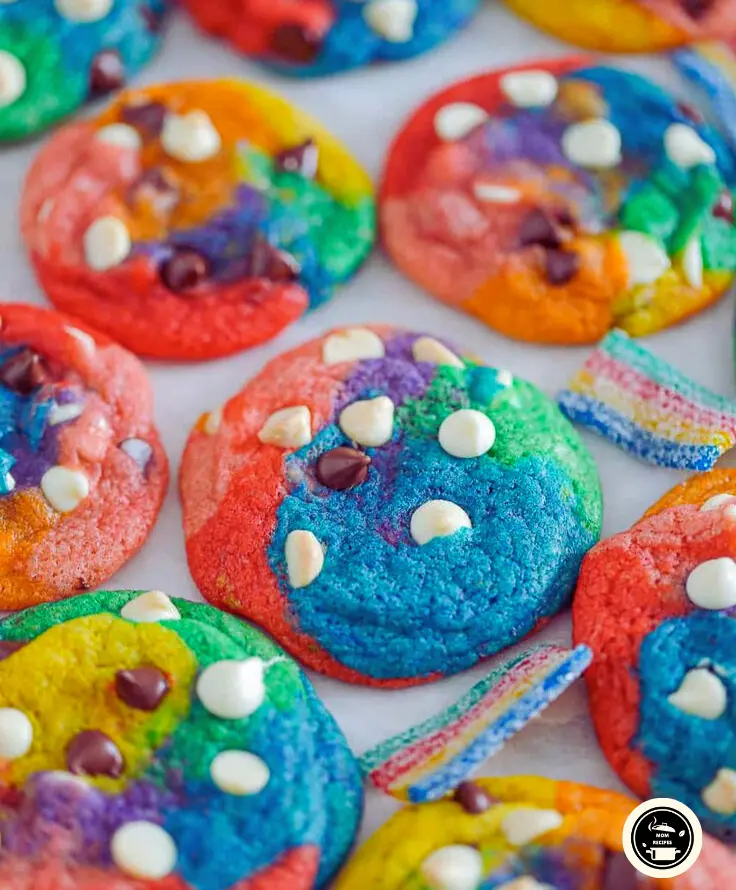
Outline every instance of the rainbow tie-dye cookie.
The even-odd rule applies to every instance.
[[[593,662],[586,674],[592,715],[603,751],[623,780],[642,798],[667,797],[683,802],[697,814],[705,830],[729,840],[736,836],[736,600],[736,473],[732,470],[718,470],[689,479],[660,499],[634,527],[598,544],[584,559],[574,599],[574,639],[593,649]]]
[[[536,26],[562,39],[586,48],[608,52],[656,52],[696,41],[736,34],[736,7],[731,0],[565,0],[561,3],[550,0],[505,0],[511,8]]]
[[[31,165],[23,192],[21,210],[23,234],[39,280],[51,300],[60,308],[90,322],[138,354],[167,359],[206,359],[239,351],[268,340],[306,311],[330,298],[337,287],[351,277],[371,249],[374,236],[374,202],[369,178],[341,145],[315,121],[266,89],[232,79],[169,84],[122,94],[111,108],[94,120],[68,126],[54,136]]]
[[[324,887],[345,857],[356,832],[362,805],[361,775],[345,741],[298,667],[259,632],[211,607],[170,598],[160,591],[134,592],[101,591],[59,604],[36,607],[0,624],[0,782],[0,890],[303,890]]]
[[[662,88],[637,75],[580,57],[532,63],[480,75],[445,88],[425,102],[403,127],[391,148],[380,192],[382,239],[395,264],[436,298],[475,317],[507,336],[534,342],[568,344],[596,342],[615,326],[637,337],[668,327],[703,309],[724,294],[736,275],[736,230],[732,189],[736,187],[736,158],[721,136]]]
[[[397,61],[413,57],[437,46],[468,24],[480,5],[480,0],[315,0],[222,0],[214,3],[207,0],[183,0],[183,4],[200,27],[234,45],[236,49],[259,60],[280,73],[306,77],[332,74],[378,62]]]
[[[149,60],[160,44],[163,20],[170,0],[1,0],[0,5],[0,142],[18,140],[43,130],[72,113],[83,104],[119,88]]]
[[[234,397],[197,421],[183,453],[180,482],[188,562],[195,581],[207,600],[258,622],[306,665],[349,682],[395,687],[427,682],[464,670],[530,634],[567,604],[583,554],[599,537],[602,507],[599,482],[592,457],[556,406],[532,384],[462,356],[440,339],[387,326],[363,326],[335,330],[274,359]]]
[[[574,783],[531,776],[505,778],[485,778],[459,785],[452,797],[433,803],[406,807],[390,819],[362,846],[339,876],[334,890],[511,890],[651,890],[665,886],[670,890],[708,890],[728,886],[736,867],[736,856],[722,844],[706,836],[700,858],[686,874],[671,880],[651,880],[638,873],[621,852],[624,823],[637,802],[617,793]]]
[[[27,305],[0,303],[0,610],[13,610],[88,590],[105,581],[142,547],[157,518],[168,485],[168,463],[153,420],[152,392],[143,366],[130,353],[64,315]]]

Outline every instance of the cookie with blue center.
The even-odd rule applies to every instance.
[[[720,470],[694,478],[672,490],[646,516],[629,530],[600,543],[584,559],[574,602],[574,638],[592,647],[594,659],[586,675],[592,713],[603,751],[620,776],[641,798],[672,797],[688,805],[698,816],[705,830],[725,838],[732,838],[736,829],[736,627],[736,479],[732,470]]]
[[[180,479],[188,560],[195,581],[207,600],[259,622],[306,665],[349,682],[404,687],[461,671],[530,634],[567,604],[583,554],[598,539],[601,517],[600,487],[592,457],[554,404],[532,384],[463,356],[439,339],[386,326],[338,329],[277,358],[224,405],[199,419],[185,448]]]
[[[0,886],[6,890],[38,890],[41,885],[89,890],[138,890],[144,886],[180,890],[308,890],[326,885],[347,853],[357,829],[362,807],[361,774],[344,738],[297,666],[259,632],[207,605],[170,598],[160,591],[104,591],[25,611],[0,624],[0,752],[4,765],[0,788],[3,812],[3,855],[0,864]]]
[[[42,131],[73,112],[87,101],[118,89],[147,62],[159,46],[163,19],[169,0],[5,0],[0,5],[0,142],[18,140]]]
[[[479,0],[338,0],[309,0],[299,3],[288,0],[238,0],[228,3],[208,3],[204,0],[185,0],[184,5],[202,29],[233,44],[240,52],[254,57],[283,74],[302,76],[327,75],[377,62],[399,61],[425,52],[442,43],[468,24],[479,7]]]

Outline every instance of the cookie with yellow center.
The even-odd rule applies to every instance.
[[[306,890],[323,886],[343,859],[357,829],[362,799],[359,771],[344,739],[295,664],[254,629],[208,606],[172,599],[161,592],[102,592],[22,612],[0,624],[0,830],[4,855],[0,865],[1,890],[37,890],[41,885],[89,890],[138,890],[142,887],[175,890]]]
[[[717,887],[736,866],[734,855],[718,842],[706,836],[701,857],[689,872],[671,881],[651,880],[636,872],[622,853],[623,827],[636,802],[620,794],[574,783],[529,776],[506,778],[480,779],[459,785],[451,799],[404,808],[373,835],[342,872],[335,890],[535,890],[643,890],[658,887],[681,890]]]

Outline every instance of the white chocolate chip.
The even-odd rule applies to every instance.
[[[673,163],[684,170],[703,164],[715,164],[716,154],[712,147],[706,143],[692,127],[682,123],[676,123],[669,126],[665,132],[664,143],[666,154]]]
[[[37,213],[36,217],[37,223],[45,223],[48,219],[53,211],[55,206],[55,202],[53,198],[46,198],[42,203]]]
[[[543,70],[528,70],[524,71],[511,72],[500,78],[499,85],[501,90],[507,99],[514,105],[521,108],[544,107],[551,105],[557,96],[558,88],[558,82],[552,74]]]
[[[455,503],[439,499],[427,501],[413,512],[410,522],[410,532],[413,539],[420,545],[424,545],[438,537],[448,537],[463,528],[472,528],[472,523],[467,513]]]
[[[132,246],[131,236],[126,225],[120,218],[110,215],[97,218],[86,230],[83,237],[84,254],[87,265],[97,271],[106,271],[119,265],[129,256]]]
[[[228,750],[222,752],[215,757],[210,766],[210,773],[213,781],[218,788],[226,793],[236,796],[244,796],[257,794],[265,788],[270,778],[270,771],[266,763],[259,757],[248,752],[235,750]]]
[[[460,409],[449,415],[441,424],[438,433],[439,443],[445,452],[455,457],[462,458],[476,458],[488,452],[495,442],[496,432],[494,422],[481,412],[473,409]]]
[[[569,161],[582,167],[593,169],[611,169],[621,162],[622,141],[620,131],[608,120],[600,118],[575,123],[568,127],[562,136],[562,150]]]
[[[223,406],[219,406],[212,411],[208,413],[203,424],[203,431],[208,435],[215,435],[219,430],[221,426],[223,418]]]
[[[54,402],[51,407],[48,416],[48,423],[52,426],[58,425],[75,419],[82,415],[84,409],[83,405],[76,403],[72,403],[61,405]]]
[[[721,493],[711,497],[702,504],[700,508],[701,511],[706,512],[716,510],[728,505],[732,505],[736,504],[736,495],[727,493]]]
[[[736,815],[736,771],[727,768],[723,768],[718,771],[713,782],[706,787],[701,795],[704,803],[711,811],[727,816]]]
[[[698,289],[702,288],[704,279],[704,264],[701,246],[700,235],[694,235],[687,243],[682,255],[682,271],[687,282],[694,288]]]
[[[136,129],[124,123],[115,123],[104,126],[95,132],[95,140],[123,148],[133,150],[139,150],[142,144],[142,140],[140,135]]]
[[[393,435],[394,413],[394,405],[391,399],[385,396],[381,396],[371,399],[361,400],[354,402],[341,411],[339,419],[339,426],[346,436],[358,444],[369,447],[379,447],[387,443]]]
[[[523,197],[522,192],[515,188],[482,181],[473,184],[473,191],[475,196],[479,201],[487,203],[510,204],[518,203]]]
[[[513,386],[514,380],[513,374],[509,370],[505,369],[501,369],[497,371],[496,379],[498,384],[503,387],[507,388]]]
[[[414,341],[412,348],[412,354],[414,359],[419,362],[424,362],[461,368],[465,367],[464,362],[449,349],[436,339],[427,336],[423,336]]]
[[[327,365],[364,359],[377,359],[385,356],[385,347],[380,337],[371,330],[364,328],[350,328],[332,334],[324,341],[322,349],[322,361]]]
[[[184,115],[166,114],[160,138],[162,146],[167,154],[174,159],[188,163],[196,163],[208,160],[216,156],[221,148],[221,137],[207,113],[200,110],[194,110]]]
[[[666,252],[657,241],[642,233],[635,231],[621,231],[617,236],[619,244],[625,254],[627,265],[629,288],[638,285],[650,284],[658,280],[671,266],[671,260]]]
[[[178,854],[175,842],[167,831],[155,823],[139,820],[125,824],[115,831],[111,839],[110,851],[113,862],[120,870],[131,877],[143,880],[160,880],[171,874],[175,867]]]
[[[89,356],[93,356],[96,351],[96,344],[94,338],[89,334],[74,327],[69,326],[65,326],[64,329],[68,335],[72,336],[76,341],[80,343]]]
[[[440,139],[447,142],[452,142],[462,139],[479,126],[485,123],[488,119],[488,113],[474,103],[458,102],[443,106],[436,114],[434,118],[434,129]]]
[[[324,552],[319,541],[311,531],[305,530],[295,530],[288,534],[285,544],[285,556],[289,583],[292,588],[303,588],[312,583],[320,574],[324,565]]]
[[[54,466],[45,472],[41,480],[40,487],[46,499],[53,508],[61,513],[67,513],[76,509],[79,505],[89,494],[90,488],[88,478],[82,471],[61,466]]]
[[[6,707],[0,709],[0,758],[12,760],[22,757],[30,750],[33,740],[33,727],[28,717],[23,711],[14,708]]]
[[[483,878],[483,862],[481,854],[476,848],[464,845],[450,845],[439,849],[434,852],[423,861],[420,867],[420,875],[430,890],[477,890]]]
[[[376,33],[392,43],[406,43],[412,39],[414,32],[414,27],[418,11],[417,0],[370,0],[363,8],[363,17],[370,28]]]
[[[53,0],[57,11],[64,18],[70,21],[82,23],[88,23],[98,21],[107,16],[112,8],[114,0]]]
[[[4,485],[7,493],[14,490],[16,486],[16,482],[10,471],[4,475]]]
[[[312,437],[311,428],[311,414],[308,407],[302,405],[282,409],[271,414],[259,432],[258,437],[263,444],[272,444],[282,448],[300,448],[309,443]]]
[[[708,720],[717,720],[726,712],[728,697],[726,688],[723,682],[716,674],[705,668],[696,668],[687,672],[678,690],[668,697],[668,701],[672,706],[685,713]]]
[[[222,719],[242,719],[256,712],[265,699],[264,664],[262,660],[254,657],[243,660],[222,660],[209,665],[199,676],[196,687],[197,695],[204,708],[213,715]]]
[[[532,808],[533,807],[519,807],[507,814],[501,824],[501,830],[509,843],[515,846],[520,847],[545,834],[560,827],[563,823],[563,817],[558,811]]]
[[[121,617],[134,623],[154,623],[162,621],[180,620],[181,616],[179,611],[168,595],[161,591],[153,590],[142,593],[133,599],[131,599],[121,610]]]
[[[0,108],[4,108],[14,103],[22,96],[26,89],[27,81],[26,70],[20,59],[8,51],[0,50]]]
[[[705,561],[696,567],[689,575],[686,582],[686,591],[689,598],[696,606],[709,610],[719,610],[731,608],[736,605],[736,562],[732,559],[725,556]]]
[[[145,471],[150,460],[153,452],[151,445],[145,440],[135,437],[131,437],[121,442],[119,448],[136,463],[141,471]]]

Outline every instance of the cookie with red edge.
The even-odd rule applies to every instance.
[[[566,0],[564,5],[544,0],[505,0],[509,6],[536,26],[560,38],[587,48],[608,52],[656,52],[700,40],[719,39],[736,34],[736,8],[731,0],[614,0]]]
[[[528,635],[567,604],[583,554],[598,539],[601,517],[600,486],[592,457],[558,408],[531,383],[464,357],[439,339],[387,326],[363,326],[332,331],[274,359],[222,408],[200,418],[189,437],[181,463],[180,488],[189,567],[202,595],[215,604],[255,620],[307,666],[348,682],[394,687],[428,682],[470,667]]]
[[[164,359],[208,359],[246,349],[270,339],[312,307],[325,301],[355,272],[370,251],[374,236],[374,204],[370,179],[341,144],[318,123],[266,89],[233,79],[166,84],[124,93],[101,116],[65,127],[53,136],[30,167],[21,199],[22,231],[40,284],[57,307],[85,320],[137,354]]]
[[[592,714],[602,749],[622,779],[642,798],[672,797],[688,805],[698,816],[705,829],[724,838],[736,837],[736,556],[736,497],[722,489],[732,487],[728,479],[714,473],[687,481],[652,508],[652,513],[628,530],[596,545],[584,559],[574,599],[574,639],[593,648],[593,662],[586,675]]]
[[[220,0],[216,4],[204,0],[184,0],[183,4],[201,28],[216,36],[227,40],[243,53],[252,56],[283,74],[308,77],[332,74],[372,63],[403,60],[425,52],[442,43],[470,22],[480,4],[480,0],[366,0],[357,3],[337,0]]]
[[[641,76],[581,56],[525,64],[472,77],[437,92],[410,117],[390,149],[379,195],[382,239],[396,266],[433,296],[477,318],[507,336],[534,342],[568,344],[597,342],[614,326],[640,337],[676,323],[703,309],[725,293],[736,275],[736,225],[723,210],[736,183],[736,160],[721,136],[663,89]]]
[[[157,517],[168,483],[168,464],[153,421],[152,391],[141,363],[122,348],[64,315],[27,305],[2,304],[0,314],[0,609],[16,609],[87,590],[105,581],[142,547]]]

